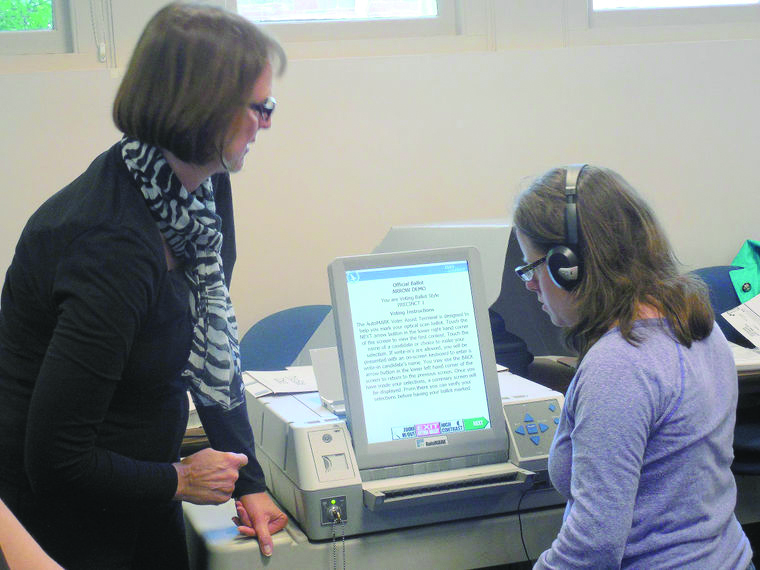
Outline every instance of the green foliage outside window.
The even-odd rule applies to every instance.
[[[0,31],[53,30],[53,15],[52,0],[0,0]]]

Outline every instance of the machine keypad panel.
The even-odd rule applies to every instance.
[[[554,437],[559,422],[560,406],[557,400],[542,400],[540,401],[505,403],[503,407],[508,429],[511,435],[511,439],[517,447],[517,451],[521,460],[548,455],[550,445]]]

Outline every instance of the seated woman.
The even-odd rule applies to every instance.
[[[733,432],[738,393],[737,376],[730,349],[714,318],[703,283],[691,275],[680,275],[667,239],[649,207],[618,174],[603,168],[577,165],[548,171],[518,197],[513,219],[526,265],[515,269],[556,325],[565,329],[567,342],[579,352],[579,366],[566,395],[566,400],[548,462],[552,483],[567,500],[563,524],[550,549],[541,554],[534,568],[704,568],[752,569],[750,544],[735,516],[736,488],[731,472]]]

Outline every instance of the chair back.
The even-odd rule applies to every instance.
[[[243,336],[240,343],[241,366],[243,370],[280,370],[292,364],[304,346],[331,309],[331,305],[306,305],[289,308],[272,314],[262,319],[251,327]]]
[[[728,341],[749,348],[754,346],[729,323],[720,314],[741,304],[729,275],[730,271],[740,268],[736,266],[711,266],[697,269],[692,272],[698,276],[708,285],[710,302],[715,313],[715,319]]]
[[[760,399],[757,394],[740,394],[734,436],[734,459],[731,470],[736,474],[749,475],[760,475]],[[750,342],[722,317],[721,313],[738,306],[740,302],[729,275],[730,271],[740,267],[732,266],[711,266],[694,270],[693,273],[702,278],[708,286],[710,299],[717,323],[729,341],[746,347],[755,346]]]
[[[503,270],[500,295],[490,308],[491,313],[497,313],[502,322],[495,323],[502,330],[492,327],[495,342],[505,331],[527,345],[527,363],[531,361],[533,356],[558,355],[570,356],[574,354],[563,342],[561,329],[553,325],[548,314],[541,309],[541,305],[537,302],[536,295],[525,287],[525,283],[515,274],[514,268],[524,263],[514,227],[511,229],[508,242]]]

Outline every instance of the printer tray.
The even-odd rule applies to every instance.
[[[533,472],[518,468],[512,464],[503,464],[457,469],[423,475],[400,477],[363,483],[363,503],[369,510],[376,511],[401,507],[413,507],[440,502],[443,497],[453,500],[474,498],[530,487],[535,476]]]

